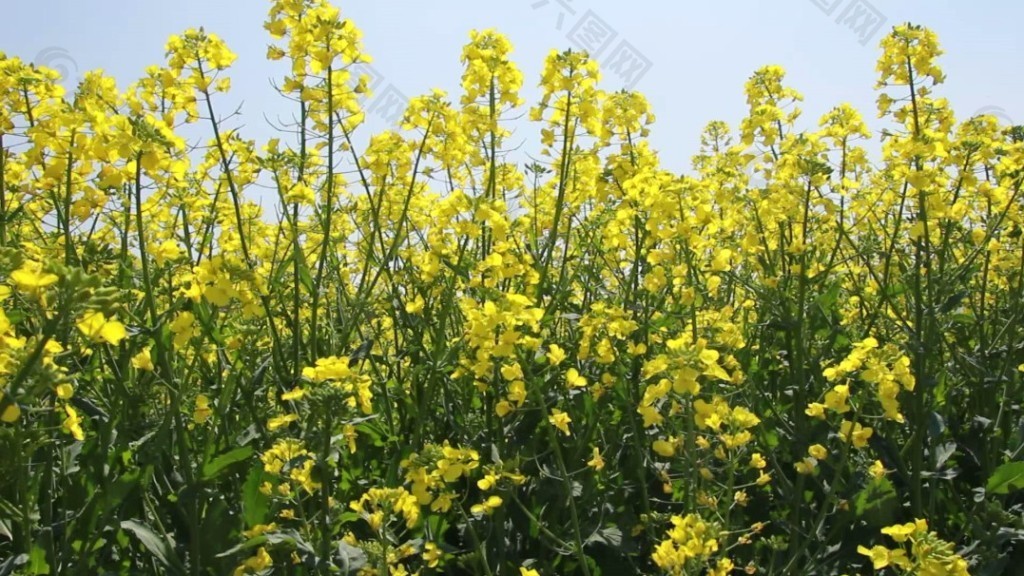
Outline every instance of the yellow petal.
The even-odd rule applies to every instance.
[[[675,451],[673,444],[665,440],[660,439],[655,441],[652,446],[653,450],[659,455],[667,458],[673,456]]]
[[[74,390],[70,384],[66,383],[61,384],[57,385],[56,390],[57,396],[62,399],[66,400],[72,397]]]
[[[2,413],[0,413],[0,421],[7,423],[14,423],[19,419],[21,411],[19,406],[16,404],[11,404],[3,409]]]
[[[127,333],[124,325],[116,320],[111,320],[103,325],[100,331],[100,338],[112,345],[116,345],[127,336]]]

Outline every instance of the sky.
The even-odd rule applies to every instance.
[[[462,67],[458,57],[472,29],[496,28],[508,36],[515,47],[513,58],[526,76],[522,95],[529,106],[538,99],[542,60],[551,49],[589,49],[602,66],[604,90],[631,88],[645,93],[657,117],[650,139],[667,169],[688,173],[705,124],[722,119],[734,127],[746,113],[743,83],[760,65],[779,64],[787,70],[787,83],[804,94],[802,128],[814,128],[823,113],[845,101],[859,109],[875,130],[885,125],[876,118],[875,64],[880,40],[893,25],[909,21],[935,29],[946,54],[939,60],[948,77],[936,93],[949,99],[960,120],[981,112],[993,113],[1008,123],[1023,123],[1024,58],[1019,23],[1024,20],[1024,3],[1008,1],[870,0],[803,0],[694,2],[585,0],[519,0],[493,1],[333,0],[364,33],[364,48],[374,58],[369,72],[376,94],[365,103],[370,113],[361,137],[393,126],[400,106],[406,98],[441,87],[457,100]],[[166,38],[199,25],[220,35],[240,57],[229,72],[233,90],[217,103],[219,115],[241,106],[243,134],[260,142],[276,136],[272,122],[292,116],[295,106],[278,95],[272,85],[286,70],[264,59],[270,36],[262,27],[270,2],[261,0],[176,0],[172,2],[112,0],[7,0],[0,26],[0,51],[61,70],[71,88],[87,70],[102,69],[125,89],[147,66],[162,63]],[[536,140],[541,126],[522,121],[509,145]]]

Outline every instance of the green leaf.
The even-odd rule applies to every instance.
[[[22,522],[26,516],[19,507],[0,497],[0,513],[14,522]]]
[[[835,283],[828,290],[819,295],[816,301],[822,313],[827,316],[834,310],[840,294],[841,286],[839,283]]]
[[[117,507],[134,488],[139,482],[142,476],[142,470],[137,468],[128,471],[117,478],[110,486],[109,490],[105,493],[104,502],[104,509],[110,511]],[[147,469],[147,477],[149,471]]]
[[[265,523],[269,509],[269,497],[264,494],[259,490],[264,480],[265,474],[261,467],[254,467],[250,472],[243,487],[243,498],[242,503],[243,519],[247,527],[251,527]]]
[[[886,477],[881,477],[868,483],[854,498],[854,511],[857,517],[866,520],[870,524],[875,525],[882,524],[888,521],[891,515],[892,505],[897,495],[892,484]]]
[[[219,553],[216,557],[221,558],[225,558],[230,557],[240,552],[265,545],[271,546],[283,544],[287,546],[296,548],[298,552],[310,554],[314,553],[313,548],[294,530],[289,529],[273,532],[268,532],[254,537],[223,552]]]
[[[992,475],[989,479],[986,485],[986,492],[994,494],[1007,494],[1012,491],[1018,490],[1024,488],[1024,461],[1011,462],[1001,465]]]
[[[948,297],[946,301],[940,306],[939,311],[941,313],[947,313],[952,311],[958,307],[961,303],[969,294],[967,291],[960,291]]]
[[[211,461],[205,464],[202,469],[202,476],[204,480],[209,480],[214,478],[231,465],[248,459],[254,452],[253,446],[242,446],[216,457]]]
[[[30,549],[27,570],[29,574],[38,575],[45,575],[50,574],[50,568],[46,560],[46,554],[44,548],[35,542]]]
[[[902,284],[892,284],[886,287],[886,292],[889,297],[893,297],[900,296],[906,292],[906,287]]]
[[[603,544],[613,547],[617,547],[621,545],[623,536],[621,530],[613,525],[599,529],[589,536],[584,544],[596,543]]]
[[[248,550],[267,543],[268,539],[266,535],[264,534],[249,539],[242,543],[232,547],[216,555],[217,558],[225,558],[230,557],[242,551]]]
[[[310,293],[313,289],[313,281],[309,267],[302,256],[301,251],[296,251],[297,257],[299,260],[299,276],[298,278],[303,287]]]
[[[184,573],[174,552],[174,542],[168,537],[162,537],[155,533],[148,525],[136,520],[123,520],[120,525],[122,529],[133,534],[146,549],[165,567],[169,569],[171,573],[178,574]]]
[[[361,549],[353,546],[343,541],[338,541],[336,547],[337,553],[336,557],[341,565],[343,573],[353,573],[362,569],[367,565],[368,559],[365,552]]]

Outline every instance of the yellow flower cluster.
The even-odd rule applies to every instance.
[[[417,499],[421,506],[429,506],[432,511],[448,512],[458,494],[447,487],[464,477],[470,477],[479,466],[479,455],[475,450],[454,448],[446,443],[441,446],[427,446],[421,453],[413,453],[399,464],[406,470],[405,479],[411,486],[411,492]]]
[[[708,566],[711,557],[717,553],[720,547],[717,537],[717,527],[712,523],[708,523],[695,513],[684,516],[671,516],[670,521],[672,526],[667,533],[668,538],[659,543],[652,554],[652,558],[656,565],[668,574],[680,576],[707,566],[713,574],[728,574],[731,569],[731,563],[725,558],[720,559],[716,565]]]
[[[888,526],[882,529],[881,533],[888,536],[899,546],[891,547],[876,545],[870,548],[858,545],[858,553],[868,557],[875,571],[891,567],[899,573],[924,576],[929,575],[968,576],[968,564],[961,556],[955,553],[953,545],[943,540],[934,531],[929,531],[927,521],[919,519],[913,522]]]

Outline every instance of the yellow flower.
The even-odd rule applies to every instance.
[[[568,414],[556,408],[553,408],[548,419],[549,423],[553,425],[566,435],[570,435],[569,423],[571,423],[571,419]]]
[[[181,249],[174,240],[167,240],[159,244],[150,248],[150,251],[154,257],[157,266],[161,266],[167,261],[177,259],[182,253]]]
[[[826,448],[819,444],[814,444],[808,448],[808,454],[814,458],[818,460],[823,460],[827,457],[828,453]]]
[[[421,314],[425,306],[425,301],[422,296],[417,294],[414,299],[406,303],[405,308],[406,312],[410,314]]]
[[[195,407],[193,415],[194,421],[198,424],[203,424],[209,419],[212,414],[212,410],[209,405],[209,400],[207,396],[203,394],[198,394],[195,400]]]
[[[424,546],[424,550],[422,554],[423,559],[427,566],[431,568],[437,567],[443,556],[443,551],[432,542],[427,542]]]
[[[64,405],[64,409],[67,415],[62,424],[63,429],[72,436],[75,440],[82,441],[84,440],[84,432],[81,426],[82,420],[78,415],[76,410],[71,405]]]
[[[501,400],[496,404],[495,409],[496,414],[500,417],[504,417],[515,410],[515,408],[513,404],[506,400]]]
[[[881,532],[884,534],[889,536],[898,543],[903,543],[911,536],[918,532],[919,526],[915,523],[907,523],[903,524],[898,524],[882,528]]]
[[[871,476],[877,479],[884,477],[886,473],[886,469],[880,460],[875,460],[869,468],[869,472]]]
[[[21,411],[19,406],[12,399],[0,392],[0,406],[3,406],[2,411],[0,411],[0,421],[7,423],[14,423],[19,419]],[[3,407],[8,401],[11,403]]]
[[[491,495],[484,502],[471,506],[471,513],[478,515],[489,515],[503,503],[502,498],[496,495]]]
[[[453,500],[453,495],[450,493],[443,493],[438,495],[431,504],[431,510],[437,512],[447,512],[451,507]]]
[[[600,453],[599,449],[596,446],[592,448],[592,458],[587,463],[587,465],[597,471],[603,470],[605,463]]]
[[[254,538],[263,534],[273,532],[278,530],[278,525],[272,522],[268,524],[258,524],[247,530],[242,533],[245,538]]]
[[[139,370],[150,371],[154,371],[154,365],[152,361],[150,348],[147,347],[131,358],[132,366]]]
[[[22,267],[11,273],[10,279],[15,285],[19,289],[30,293],[34,293],[45,287],[56,283],[59,279],[58,275],[51,273],[43,272],[41,263],[29,260],[23,263]]]
[[[712,270],[716,272],[723,272],[730,269],[730,260],[733,254],[731,250],[726,248],[724,248],[715,253],[712,263]]]
[[[563,349],[556,344],[551,344],[546,356],[551,365],[557,365],[564,361],[567,355]]]
[[[845,443],[851,439],[855,448],[862,448],[866,446],[869,439],[873,433],[872,427],[864,427],[860,424],[849,421],[843,421],[840,430],[840,437]]]
[[[653,442],[652,447],[655,452],[659,455],[666,458],[673,456],[675,451],[674,445],[669,441],[662,439],[658,439]]]
[[[316,360],[314,367],[304,367],[301,374],[306,378],[318,383],[328,380],[339,380],[347,378],[351,376],[350,361],[348,357],[343,357],[332,356]]]
[[[537,570],[533,569],[529,569],[524,567],[520,567],[520,576],[540,576]]]
[[[484,477],[477,481],[477,486],[482,490],[487,491],[492,490],[500,479],[499,475],[491,473],[492,474],[486,474]]]
[[[197,332],[194,325],[195,321],[195,317],[192,312],[186,311],[182,311],[176,315],[175,319],[171,323],[169,327],[174,336],[174,345],[178,347],[184,347],[189,341]]]
[[[273,565],[273,560],[264,547],[260,547],[255,555],[245,560],[242,565],[238,566],[234,572],[234,576],[242,576],[246,574],[260,573]]]
[[[268,420],[267,427],[271,432],[285,426],[299,418],[296,414],[286,414],[273,417]]]
[[[582,377],[575,368],[569,368],[566,373],[566,383],[569,389],[587,387],[587,382],[586,378]]]
[[[829,409],[837,412],[841,414],[851,410],[847,402],[850,393],[848,385],[837,385],[830,391],[826,393],[824,405]]]
[[[283,401],[291,401],[301,399],[305,394],[304,388],[300,387],[296,387],[291,390],[282,394],[280,399]]]
[[[799,474],[805,475],[809,475],[813,473],[817,466],[817,461],[813,458],[808,457],[794,464],[794,467]]]
[[[104,342],[112,345],[116,345],[128,335],[124,325],[116,320],[112,319],[107,319],[103,313],[96,311],[89,311],[80,318],[76,324],[80,331],[94,342]]]
[[[637,409],[637,413],[641,414],[643,418],[643,426],[646,428],[659,424],[663,421],[664,417],[660,414],[656,408],[652,406],[642,406]]]
[[[809,404],[804,413],[810,417],[821,419],[825,419],[825,412],[826,406],[821,403],[814,402]]]
[[[886,567],[890,564],[890,550],[883,546],[877,545],[869,549],[863,546],[858,546],[857,550],[859,554],[867,556],[871,559],[874,570],[880,570]]]
[[[731,560],[727,558],[723,558],[718,560],[715,567],[708,572],[708,576],[726,576],[733,573],[735,566]]]

